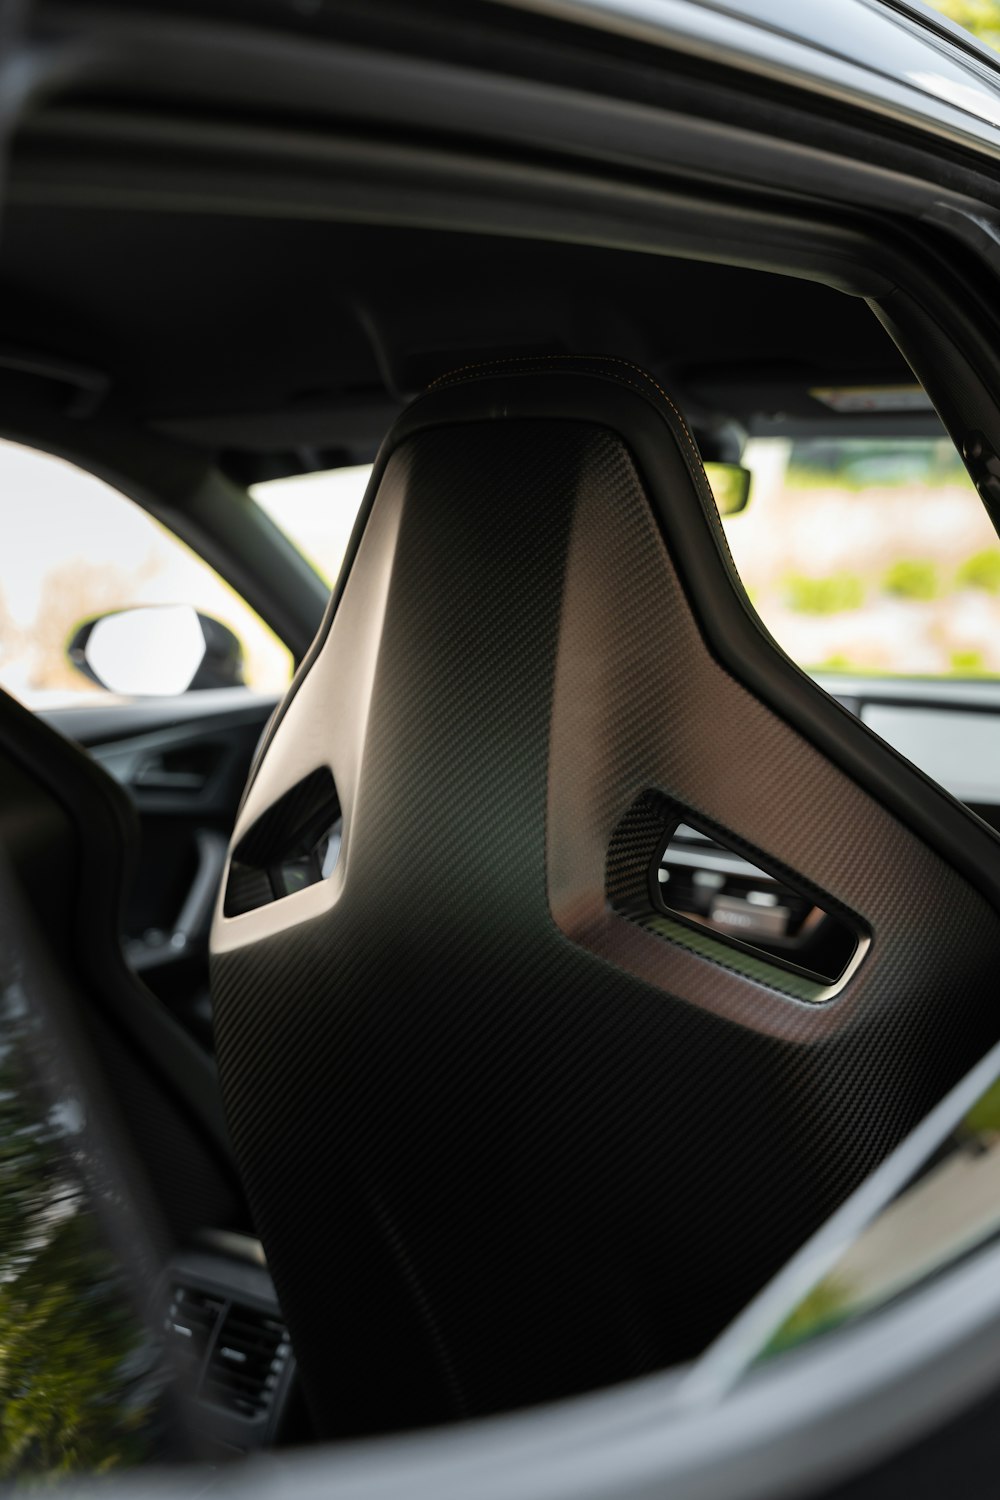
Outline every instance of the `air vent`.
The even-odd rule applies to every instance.
[[[197,1378],[226,1306],[225,1299],[200,1290],[174,1285],[171,1290],[171,1298],[164,1324],[166,1342],[172,1350],[176,1364],[190,1378]]]
[[[181,1381],[192,1396],[247,1421],[258,1422],[270,1415],[272,1404],[290,1363],[291,1349],[286,1327],[273,1312],[230,1301],[226,1296],[174,1283],[164,1324],[165,1338],[174,1355]]]
[[[290,1345],[287,1330],[279,1320],[265,1313],[232,1303],[224,1317],[210,1353],[201,1388],[202,1398],[252,1421],[267,1415],[290,1355]]]

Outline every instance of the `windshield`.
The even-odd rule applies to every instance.
[[[833,434],[824,437],[750,439],[741,460],[752,473],[751,497],[745,512],[724,519],[727,538],[745,589],[766,627],[793,660],[812,672],[964,678],[1000,676],[1000,544],[978,495],[948,437],[862,438]]]
[[[811,672],[983,679],[1000,676],[1000,544],[962,462],[948,437],[751,438],[741,459],[753,476],[749,504],[743,512],[722,518],[728,541],[745,589],[767,628],[792,659]],[[339,572],[372,469],[364,465],[254,484],[252,495],[332,588]]]

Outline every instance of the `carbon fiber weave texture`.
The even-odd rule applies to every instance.
[[[621,1380],[693,1356],[1000,1031],[993,978],[1000,942],[997,915],[954,873],[709,657],[651,511],[647,487],[620,438],[587,422],[481,420],[406,436],[388,461],[376,505],[402,505],[341,894],[325,914],[280,931],[214,957],[217,1049],[233,1141],[321,1431],[338,1436],[487,1413]],[[604,862],[612,828],[646,786],[664,790],[812,880],[871,924],[876,940],[857,980],[833,1007],[806,1008],[640,930],[608,909]],[[689,505],[677,453],[656,483]],[[321,655],[343,651],[336,616]],[[332,717],[352,710],[331,698],[312,710]],[[287,754],[285,721],[266,754]]]

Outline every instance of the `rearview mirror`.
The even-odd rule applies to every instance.
[[[736,463],[706,462],[705,469],[720,516],[734,515],[746,508],[750,497],[752,477],[750,470]]]
[[[125,696],[171,696],[190,690],[244,685],[244,655],[239,639],[227,626],[187,605],[153,606],[123,609],[92,618],[79,627],[67,646],[68,661],[85,676],[114,694]]]

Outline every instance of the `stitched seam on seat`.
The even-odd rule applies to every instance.
[[[538,355],[500,357],[494,360],[468,364],[437,378],[429,384],[428,391],[462,383],[461,376],[474,371],[482,371],[512,365],[521,365],[526,373],[530,373],[532,366],[545,362],[565,363],[617,364],[634,371],[656,390],[677,418],[685,438],[693,454],[712,501],[707,516],[721,549],[732,580],[745,595],[741,576],[736,566],[718,508],[717,502],[701,456],[685,418],[667,392],[648,372],[633,362],[612,355]],[[612,371],[608,375],[642,394],[640,389],[631,379]]]
[[[547,362],[582,363],[588,361],[598,364],[616,364],[632,370],[654,388],[676,417],[701,473],[711,493],[711,488],[700,453],[684,417],[676,405],[661,385],[645,370],[631,361],[608,355],[540,355],[536,356],[509,356],[459,367],[430,383],[428,390],[454,383],[460,383],[461,377],[469,372],[485,370],[518,363],[530,369],[532,365]],[[624,376],[615,376],[623,383],[634,389],[640,389]]]

